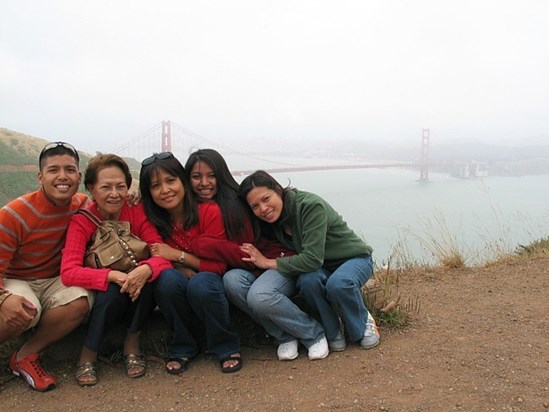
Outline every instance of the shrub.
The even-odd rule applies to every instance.
[[[419,312],[420,307],[418,299],[409,299],[403,306],[401,303],[401,295],[399,289],[399,281],[402,270],[391,272],[389,263],[385,269],[375,272],[373,277],[363,287],[362,292],[365,304],[378,323],[391,327],[398,328],[406,326],[408,324],[411,312]]]
[[[530,243],[526,245],[519,245],[515,251],[518,255],[523,256],[544,256],[549,255],[549,237],[544,237],[546,238],[541,238]]]

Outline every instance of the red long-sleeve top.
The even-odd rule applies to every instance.
[[[210,238],[227,242],[227,239],[222,217],[221,211],[217,203],[211,202],[207,202],[198,204],[199,219],[199,223],[187,230],[180,227],[174,227],[171,238],[164,239],[165,243],[172,247],[194,255],[200,258],[200,271],[206,271],[218,274],[223,275],[227,269],[227,265],[224,260],[217,256],[207,256],[200,254],[193,242],[195,240],[202,237]]]
[[[69,286],[78,286],[88,289],[106,291],[109,283],[107,279],[108,274],[111,269],[107,268],[99,269],[90,268],[83,265],[85,253],[88,245],[97,226],[85,216],[81,214],[75,214],[72,218],[67,231],[65,247],[62,252],[61,271],[61,278],[64,285]],[[131,225],[131,232],[149,245],[163,242],[157,230],[147,219],[142,204],[131,207],[124,205],[117,221],[129,221]],[[148,264],[151,268],[152,275],[148,282],[154,281],[164,269],[172,268],[172,264],[168,260],[158,257],[152,257],[139,262],[138,265]],[[95,203],[88,208],[101,220],[105,220],[99,212]]]
[[[242,257],[250,257],[239,248],[242,243],[254,243],[260,252],[266,257],[272,259],[280,257],[295,255],[294,251],[285,247],[276,240],[272,240],[262,237],[256,242],[254,242],[254,234],[250,220],[248,217],[243,234],[240,238],[233,241],[205,235],[194,238],[191,242],[191,248],[202,258],[225,262],[229,267],[236,268],[240,268],[248,270],[256,275],[260,275],[264,270],[257,268],[253,263],[244,261],[243,262]]]

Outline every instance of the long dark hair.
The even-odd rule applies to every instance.
[[[256,187],[265,187],[272,190],[282,197],[283,205],[280,217],[274,224],[276,225],[285,223],[290,224],[292,219],[291,212],[289,209],[289,202],[287,202],[287,196],[290,191],[295,191],[295,189],[289,186],[284,187],[274,178],[269,174],[262,170],[258,170],[245,178],[240,185],[239,190],[239,196],[241,197],[242,201],[248,204],[246,199],[249,192]],[[272,230],[270,229],[271,225],[259,219],[254,214],[253,225],[257,237],[260,232],[264,234],[269,235]]]
[[[188,229],[198,223],[198,210],[186,171],[180,162],[172,155],[168,157],[157,157],[152,162],[142,166],[140,173],[140,180],[139,185],[144,209],[148,219],[157,229],[161,236],[165,239],[171,237],[173,230],[170,216],[167,210],[157,205],[154,201],[151,195],[150,188],[152,179],[157,175],[160,170],[178,178],[181,180],[185,191],[185,195],[182,206],[184,213],[183,229]]]
[[[190,174],[193,167],[197,162],[204,162],[213,170],[216,180],[216,193],[213,199],[219,206],[222,213],[225,229],[228,239],[233,240],[237,240],[244,235],[248,219],[248,210],[238,196],[239,186],[231,173],[225,160],[220,153],[213,149],[201,149],[192,153],[189,157],[185,165],[188,174]]]

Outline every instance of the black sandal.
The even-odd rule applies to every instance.
[[[227,373],[231,373],[239,371],[242,367],[243,365],[243,361],[241,355],[232,355],[220,360],[220,365],[222,372]],[[237,361],[236,365],[232,366],[223,366],[226,361]]]
[[[171,357],[167,359],[165,368],[167,373],[174,375],[178,375],[181,374],[187,370],[188,362],[189,364],[189,359],[185,358],[173,357]],[[172,369],[168,368],[168,363],[171,363],[169,362],[174,362],[179,363],[180,367]]]

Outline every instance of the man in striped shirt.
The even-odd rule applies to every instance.
[[[46,145],[40,154],[38,178],[40,185],[39,190],[24,195],[10,202],[0,210],[0,342],[17,337],[27,330],[34,327],[35,331],[11,357],[9,365],[14,374],[23,377],[30,386],[39,391],[45,391],[56,386],[56,378],[45,371],[40,364],[39,355],[52,343],[67,335],[83,321],[92,304],[90,291],[77,287],[66,287],[61,283],[60,274],[61,251],[63,247],[68,224],[75,211],[87,205],[88,199],[86,195],[77,193],[81,178],[78,153],[72,145],[62,142],[56,142]]]

